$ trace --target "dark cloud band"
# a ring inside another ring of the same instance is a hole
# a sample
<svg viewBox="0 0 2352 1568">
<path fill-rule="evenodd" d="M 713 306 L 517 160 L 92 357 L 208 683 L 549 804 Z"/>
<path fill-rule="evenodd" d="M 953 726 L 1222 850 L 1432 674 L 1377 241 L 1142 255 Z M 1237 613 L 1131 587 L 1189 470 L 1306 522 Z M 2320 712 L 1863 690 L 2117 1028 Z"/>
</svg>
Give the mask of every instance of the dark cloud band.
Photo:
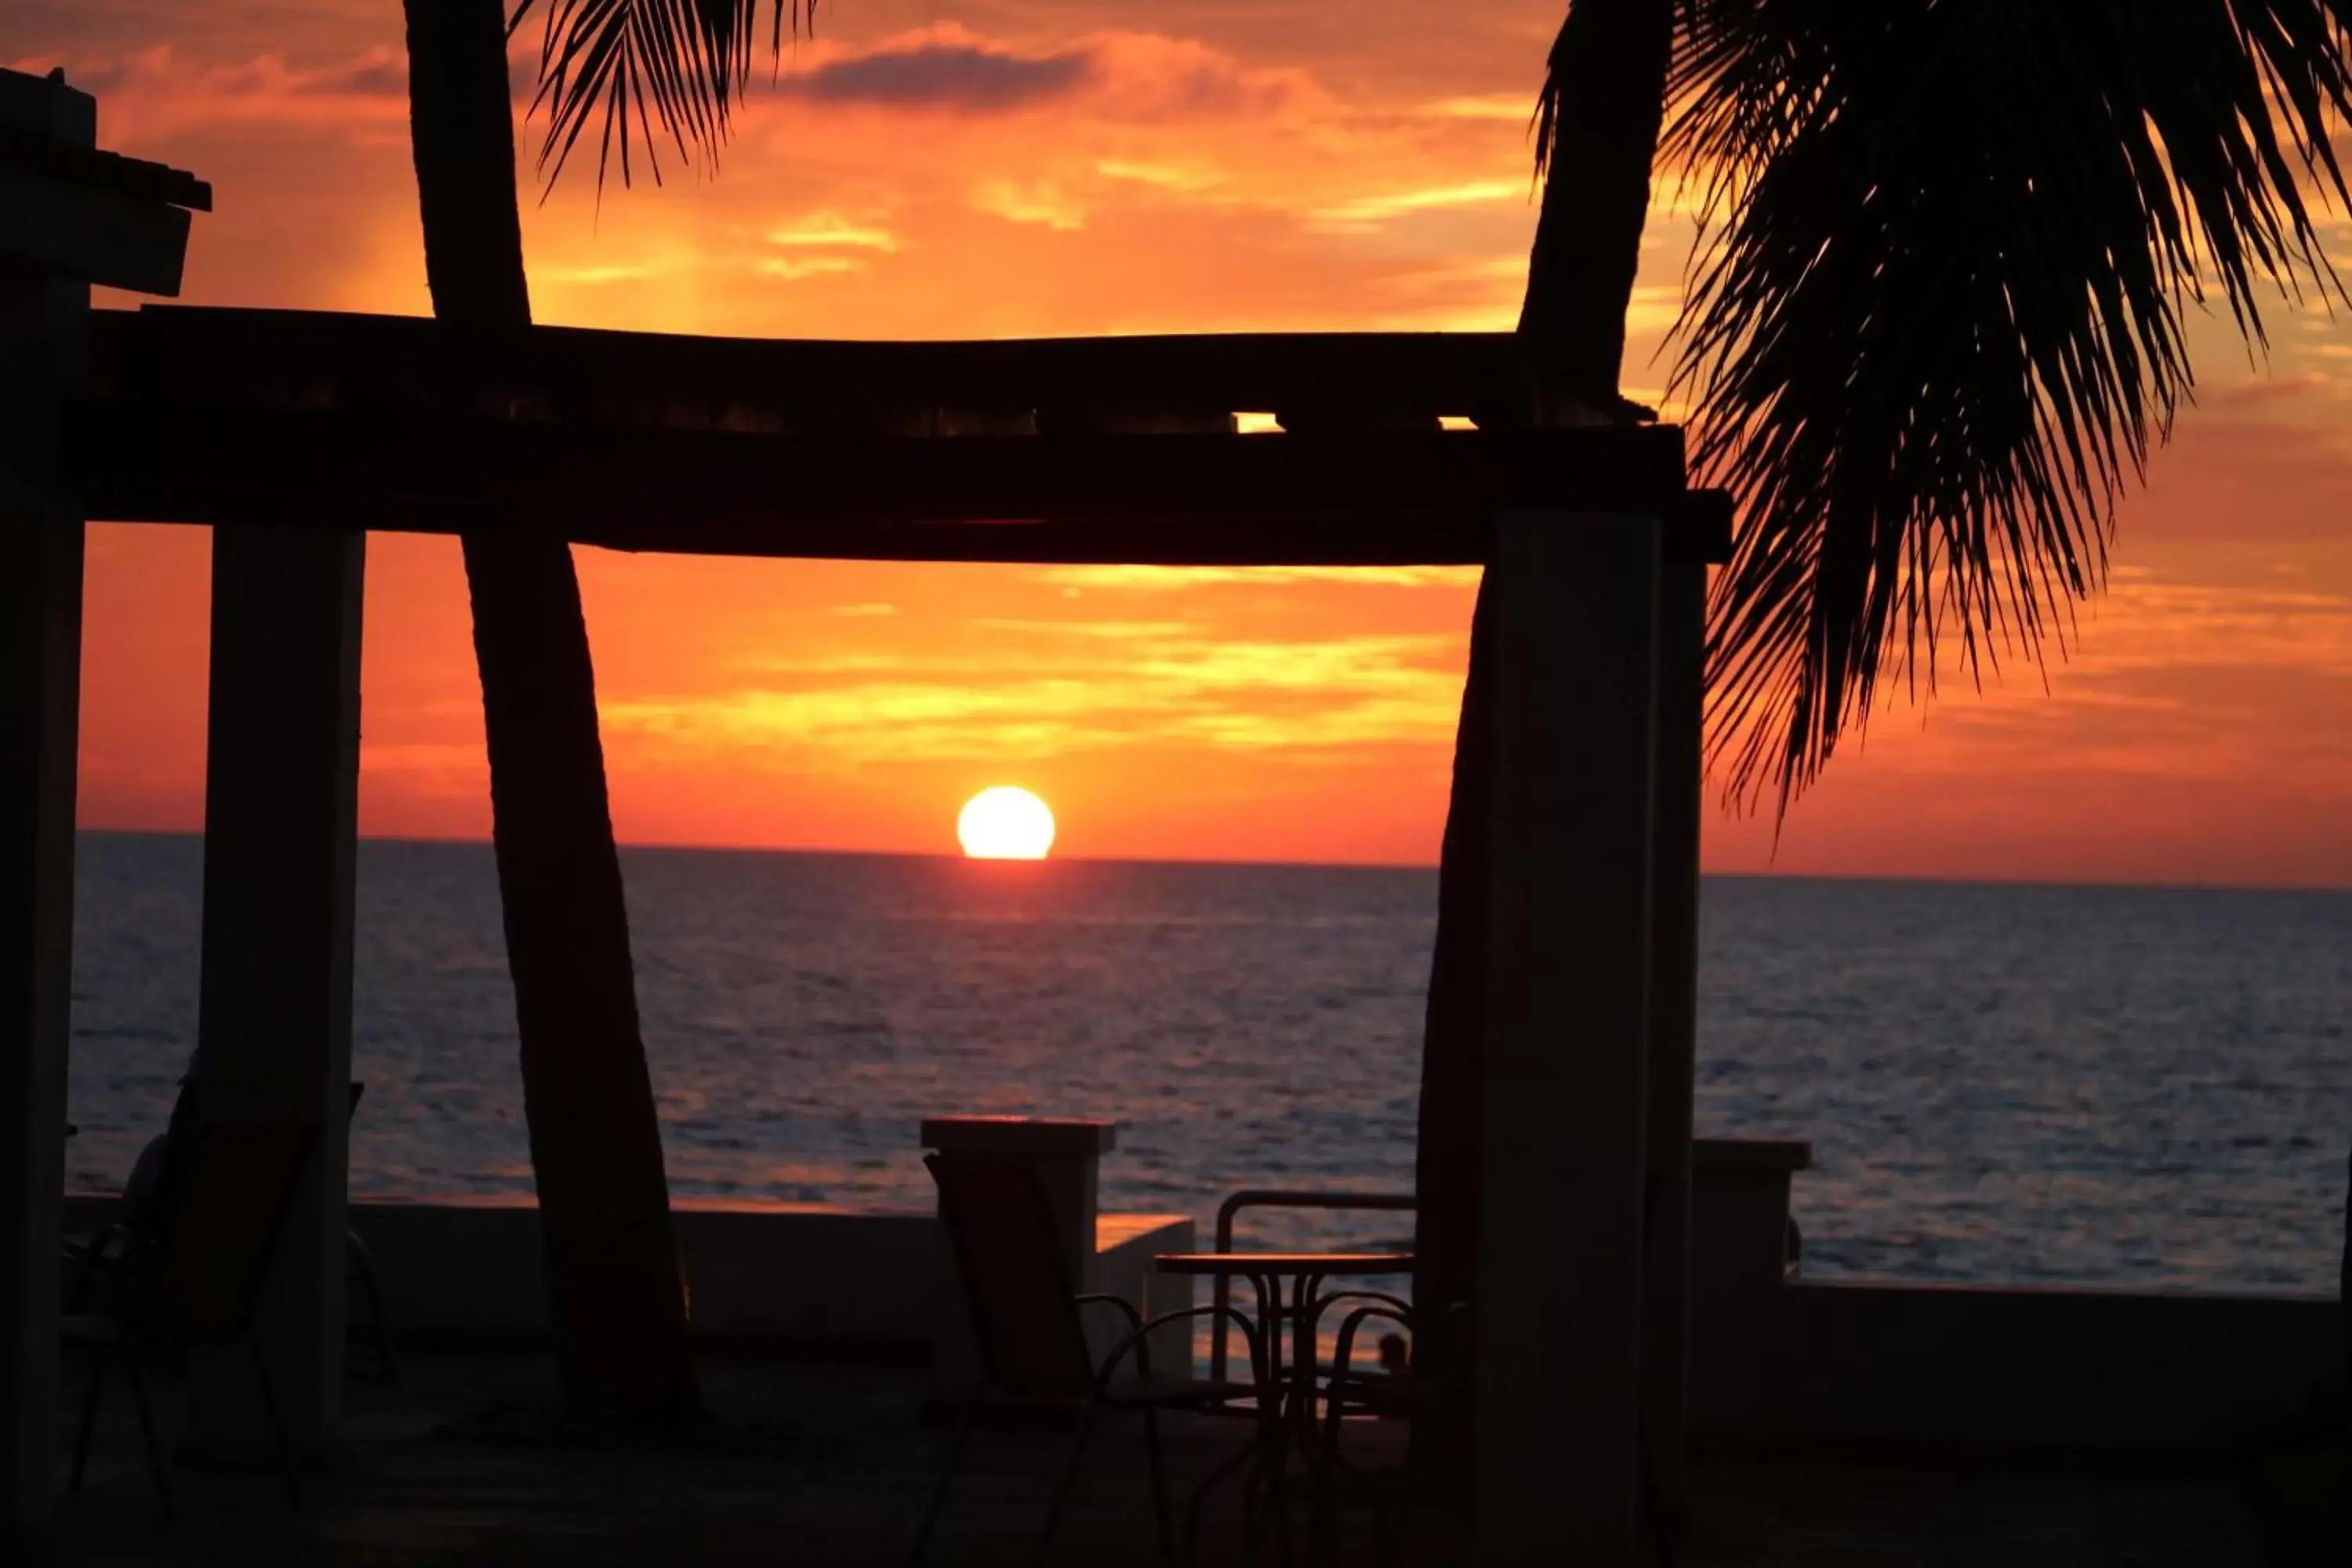
<svg viewBox="0 0 2352 1568">
<path fill-rule="evenodd" d="M 967 113 L 998 113 L 1062 98 L 1077 89 L 1095 68 L 1092 56 L 1080 48 L 1033 57 L 959 41 L 937 41 L 889 47 L 864 55 L 837 60 L 784 78 L 779 90 L 821 102 L 935 109 Z"/>
</svg>

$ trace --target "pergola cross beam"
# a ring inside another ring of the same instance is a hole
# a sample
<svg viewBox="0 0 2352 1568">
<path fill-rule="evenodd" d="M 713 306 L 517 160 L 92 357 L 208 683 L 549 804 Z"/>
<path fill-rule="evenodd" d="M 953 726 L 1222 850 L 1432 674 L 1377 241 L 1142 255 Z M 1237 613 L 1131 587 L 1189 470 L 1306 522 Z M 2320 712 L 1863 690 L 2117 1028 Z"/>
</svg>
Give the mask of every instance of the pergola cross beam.
<svg viewBox="0 0 2352 1568">
<path fill-rule="evenodd" d="M 1447 416 L 1503 424 L 1529 401 L 1529 374 L 1513 334 L 1422 332 L 1237 333 L 938 342 L 750 339 L 549 326 L 490 334 L 424 318 L 337 312 L 154 306 L 100 313 L 94 340 L 100 387 L 110 394 L 236 404 L 445 410 L 486 395 L 549 417 L 614 422 L 687 421 L 832 432 L 961 418 L 1026 420 L 1031 430 L 1051 434 L 1113 428 L 1155 412 L 1278 414 L 1286 426 L 1433 423 Z"/>
<path fill-rule="evenodd" d="M 1663 518 L 1671 557 L 1717 559 L 1728 533 L 1720 498 L 1685 491 L 1680 430 L 1391 432 L 1336 430 L 1300 436 L 1138 435 L 812 437 L 795 435 L 100 399 L 71 411 L 66 460 L 89 489 L 92 515 L 127 521 L 266 521 L 431 533 L 554 529 L 571 542 L 634 551 L 783 557 L 1186 565 L 1481 564 L 1494 552 L 1494 518 L 1505 510 L 1638 510 Z"/>
</svg>

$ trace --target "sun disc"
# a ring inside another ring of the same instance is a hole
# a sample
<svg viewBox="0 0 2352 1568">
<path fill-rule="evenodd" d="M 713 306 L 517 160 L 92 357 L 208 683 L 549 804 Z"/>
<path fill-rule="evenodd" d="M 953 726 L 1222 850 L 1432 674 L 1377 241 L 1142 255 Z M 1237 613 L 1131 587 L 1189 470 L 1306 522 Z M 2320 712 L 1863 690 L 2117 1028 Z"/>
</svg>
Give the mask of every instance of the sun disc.
<svg viewBox="0 0 2352 1568">
<path fill-rule="evenodd" d="M 1056 833 L 1053 813 L 1040 796 L 1020 786 L 1002 785 L 982 790 L 965 804 L 958 818 L 957 837 L 969 858 L 1043 860 L 1050 850 Z"/>
</svg>

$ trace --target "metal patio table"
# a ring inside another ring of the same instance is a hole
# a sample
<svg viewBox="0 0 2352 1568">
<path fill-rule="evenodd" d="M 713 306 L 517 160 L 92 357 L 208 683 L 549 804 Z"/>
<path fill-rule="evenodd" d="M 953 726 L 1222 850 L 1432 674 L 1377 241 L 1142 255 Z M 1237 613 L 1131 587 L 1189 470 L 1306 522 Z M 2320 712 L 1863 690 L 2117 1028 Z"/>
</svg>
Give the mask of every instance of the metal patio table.
<svg viewBox="0 0 2352 1568">
<path fill-rule="evenodd" d="M 1261 1468 L 1252 1485 L 1263 1489 L 1276 1522 L 1278 1550 L 1284 1563 L 1291 1558 L 1284 1487 L 1287 1455 L 1293 1443 L 1312 1444 L 1318 1364 L 1317 1325 L 1321 1308 L 1334 1299 L 1375 1295 L 1355 1290 L 1322 1296 L 1322 1282 L 1334 1279 L 1368 1279 L 1412 1274 L 1417 1261 L 1411 1252 L 1243 1252 L 1160 1254 L 1152 1259 L 1156 1271 L 1171 1275 L 1247 1279 L 1256 1294 L 1260 1341 L 1269 1360 L 1265 1377 L 1268 1386 L 1281 1390 L 1286 1381 L 1284 1324 L 1292 1330 L 1286 1395 L 1259 1426 L 1260 1440 L 1230 1462 L 1236 1465 L 1256 1458 Z M 1255 1536 L 1255 1510 L 1244 1508 L 1245 1527 Z"/>
</svg>

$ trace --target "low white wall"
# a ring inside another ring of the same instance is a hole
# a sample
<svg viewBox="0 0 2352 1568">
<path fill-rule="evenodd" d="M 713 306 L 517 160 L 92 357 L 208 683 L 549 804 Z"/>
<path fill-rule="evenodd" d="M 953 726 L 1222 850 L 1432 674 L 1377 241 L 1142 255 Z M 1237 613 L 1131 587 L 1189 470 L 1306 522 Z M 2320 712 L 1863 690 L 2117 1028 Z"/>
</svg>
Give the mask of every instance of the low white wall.
<svg viewBox="0 0 2352 1568">
<path fill-rule="evenodd" d="M 916 1350 L 935 1358 L 960 1312 L 950 1299 L 948 1255 L 935 1215 L 920 1213 L 862 1213 L 823 1205 L 752 1205 L 680 1198 L 673 1202 L 673 1218 L 692 1287 L 694 1327 L 705 1333 Z M 350 1223 L 373 1260 L 389 1324 L 399 1336 L 498 1337 L 544 1333 L 548 1327 L 542 1248 L 536 1204 L 518 1198 L 473 1202 L 368 1200 L 351 1204 Z M 1096 1216 L 1096 1246 L 1082 1288 L 1121 1296 L 1149 1317 L 1192 1305 L 1192 1279 L 1152 1271 L 1153 1255 L 1194 1250 L 1194 1222 L 1183 1215 L 1106 1214 Z M 1185 1375 L 1192 1363 L 1191 1329 L 1178 1325 L 1153 1338 L 1154 1372 Z M 110 1197 L 77 1194 L 67 1197 L 62 1223 L 68 1234 L 92 1232 L 108 1222 L 115 1205 Z M 1089 1335 L 1106 1353 L 1124 1333 L 1123 1320 L 1112 1311 L 1088 1311 Z M 354 1322 L 364 1319 L 357 1299 L 349 1303 Z"/>
<path fill-rule="evenodd" d="M 2307 1417 L 2346 1376 L 2343 1310 L 2329 1298 L 2054 1288 L 1915 1285 L 1884 1280 L 1832 1282 L 1803 1279 L 1789 1215 L 1790 1184 L 1809 1163 L 1809 1148 L 1796 1142 L 1701 1140 L 1696 1150 L 1692 1238 L 1691 1423 L 1697 1434 L 1744 1439 L 1808 1438 L 2127 1451 L 2211 1451 L 2259 1441 Z"/>
<path fill-rule="evenodd" d="M 708 1332 L 856 1342 L 927 1341 L 942 1296 L 933 1220 L 927 1215 L 864 1214 L 820 1206 L 753 1207 L 681 1200 L 673 1205 L 673 1225 L 685 1258 L 696 1329 Z M 547 1326 L 543 1255 L 536 1205 L 519 1201 L 472 1204 L 371 1201 L 352 1204 L 351 1224 L 373 1257 L 391 1324 L 402 1333 L 488 1334 L 543 1331 Z"/>
<path fill-rule="evenodd" d="M 687 1258 L 696 1329 L 711 1333 L 874 1344 L 929 1344 L 949 1309 L 945 1248 L 934 1216 L 925 1214 L 869 1214 L 816 1205 L 751 1206 L 685 1200 L 673 1205 L 675 1228 Z M 543 1331 L 548 1323 L 537 1206 L 519 1201 L 465 1205 L 377 1201 L 353 1204 L 351 1225 L 373 1254 L 392 1325 L 401 1334 L 491 1334 Z M 1181 1216 L 1106 1215 L 1087 1289 L 1111 1290 L 1158 1310 L 1169 1282 L 1149 1276 L 1150 1254 L 1190 1249 L 1192 1223 Z"/>
<path fill-rule="evenodd" d="M 2310 1416 L 2346 1377 L 2343 1310 L 2331 1299 L 2049 1289 L 2001 1289 L 1792 1282 L 1782 1294 L 1779 1343 L 1759 1342 L 1768 1398 L 1745 1408 L 1707 1410 L 1714 1429 L 1752 1435 L 2137 1451 L 2224 1450 L 2263 1440 Z"/>
</svg>

